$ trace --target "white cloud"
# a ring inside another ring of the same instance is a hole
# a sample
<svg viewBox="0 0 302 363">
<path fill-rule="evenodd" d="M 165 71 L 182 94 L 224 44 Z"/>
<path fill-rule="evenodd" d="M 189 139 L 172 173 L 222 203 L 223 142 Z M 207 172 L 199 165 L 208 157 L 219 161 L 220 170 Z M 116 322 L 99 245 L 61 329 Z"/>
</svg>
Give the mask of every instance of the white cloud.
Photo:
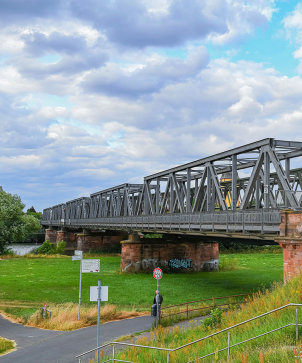
<svg viewBox="0 0 302 363">
<path fill-rule="evenodd" d="M 225 59 L 211 59 L 203 45 L 207 40 L 216 44 L 235 43 L 252 34 L 257 27 L 265 26 L 270 19 L 275 6 L 273 1 L 257 0 L 250 2 L 235 0 L 184 1 L 180 0 L 152 1 L 125 1 L 117 7 L 118 2 L 103 2 L 88 0 L 52 3 L 47 12 L 40 2 L 20 3 L 21 8 L 14 12 L 9 2 L 0 4 L 0 19 L 3 25 L 0 37 L 0 111 L 3 119 L 0 124 L 1 138 L 1 182 L 8 191 L 19 192 L 29 206 L 36 203 L 39 209 L 126 182 L 142 182 L 145 175 L 266 137 L 301 139 L 300 125 L 301 115 L 302 82 L 300 77 L 289 78 L 254 62 L 231 62 Z M 299 39 L 301 10 L 299 6 L 284 23 L 287 29 L 295 32 L 297 45 L 296 57 L 300 58 L 302 43 Z"/>
<path fill-rule="evenodd" d="M 224 16 L 226 20 L 228 31 L 221 33 L 214 33 L 209 34 L 208 39 L 218 45 L 224 45 L 233 42 L 239 41 L 253 33 L 258 26 L 263 26 L 267 24 L 275 10 L 274 7 L 274 1 L 260 0 L 249 2 L 245 2 L 241 0 L 234 0 L 226 2 L 229 4 L 224 7 L 225 12 Z"/>
<path fill-rule="evenodd" d="M 295 58 L 299 60 L 298 72 L 301 74 L 302 72 L 302 5 L 298 4 L 293 12 L 289 15 L 284 18 L 283 22 L 285 30 L 287 34 L 287 37 L 290 42 L 294 42 L 297 47 L 297 50 L 293 52 L 294 59 Z"/>
</svg>

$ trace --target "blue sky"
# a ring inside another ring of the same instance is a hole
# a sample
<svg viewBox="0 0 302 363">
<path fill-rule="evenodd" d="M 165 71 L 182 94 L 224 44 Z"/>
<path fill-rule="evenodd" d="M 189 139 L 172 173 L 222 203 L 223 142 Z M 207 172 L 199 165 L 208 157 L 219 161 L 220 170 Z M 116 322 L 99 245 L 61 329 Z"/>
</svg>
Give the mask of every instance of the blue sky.
<svg viewBox="0 0 302 363">
<path fill-rule="evenodd" d="M 160 170 L 267 137 L 301 141 L 302 100 L 302 5 L 300 1 L 248 0 L 115 0 L 108 1 L 88 0 L 55 0 L 51 2 L 36 0 L 0 0 L 0 101 L 1 123 L 0 183 L 7 192 L 20 195 L 28 209 L 32 205 L 38 210 L 126 182 L 141 183 L 144 177 Z"/>
</svg>

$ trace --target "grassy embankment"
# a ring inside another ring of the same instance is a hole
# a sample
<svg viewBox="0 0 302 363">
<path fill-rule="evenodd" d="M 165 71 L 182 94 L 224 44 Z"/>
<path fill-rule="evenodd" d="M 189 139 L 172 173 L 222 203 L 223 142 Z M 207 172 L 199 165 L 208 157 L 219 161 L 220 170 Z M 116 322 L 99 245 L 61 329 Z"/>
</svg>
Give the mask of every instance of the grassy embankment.
<svg viewBox="0 0 302 363">
<path fill-rule="evenodd" d="M 47 328 L 67 330 L 89 325 L 96 324 L 96 303 L 89 303 L 89 286 L 95 286 L 99 277 L 103 285 L 109 285 L 109 303 L 102 306 L 101 315 L 102 321 L 122 318 L 136 315 L 143 312 L 149 312 L 156 287 L 156 282 L 151 274 L 123 274 L 119 272 L 120 256 L 101 256 L 101 273 L 83 273 L 82 284 L 82 299 L 81 320 L 77 321 L 77 309 L 79 282 L 79 261 L 72 261 L 70 257 L 41 257 L 34 255 L 29 257 L 4 258 L 0 261 L 0 309 L 6 313 L 14 316 L 28 324 Z M 177 273 L 165 274 L 160 283 L 160 290 L 164 297 L 165 305 L 220 296 L 254 292 L 269 286 L 275 281 L 282 281 L 282 254 L 275 253 L 254 253 L 252 254 L 220 254 L 220 261 L 221 270 L 218 272 L 181 274 Z M 46 302 L 52 313 L 52 320 L 41 320 L 39 309 Z M 88 254 L 85 258 L 98 258 Z"/>
<path fill-rule="evenodd" d="M 223 333 L 171 354 L 169 362 L 186 362 L 215 351 L 216 354 L 202 361 L 209 362 L 274 362 L 290 363 L 301 361 L 297 355 L 302 356 L 301 352 L 302 348 L 301 341 L 302 329 L 299 327 L 300 340 L 295 342 L 295 326 L 292 326 L 231 349 L 231 357 L 228 361 L 226 352 L 217 353 L 217 351 L 227 346 L 227 333 Z M 174 348 L 208 335 L 276 308 L 291 303 L 302 303 L 302 288 L 301 275 L 289 282 L 284 286 L 280 283 L 263 293 L 256 293 L 241 310 L 230 311 L 222 315 L 221 321 L 212 319 L 213 326 L 205 326 L 205 324 L 185 330 L 175 328 L 171 331 L 161 327 L 154 331 L 151 339 L 142 338 L 135 343 L 139 344 Z M 231 330 L 231 345 L 236 343 L 296 321 L 295 307 L 290 307 Z M 159 363 L 166 362 L 166 354 L 149 350 L 137 350 L 133 348 L 126 352 L 120 353 L 121 359 L 139 362 Z M 302 308 L 299 308 L 300 324 L 302 319 Z M 294 345 L 296 355 L 293 350 Z"/>
</svg>

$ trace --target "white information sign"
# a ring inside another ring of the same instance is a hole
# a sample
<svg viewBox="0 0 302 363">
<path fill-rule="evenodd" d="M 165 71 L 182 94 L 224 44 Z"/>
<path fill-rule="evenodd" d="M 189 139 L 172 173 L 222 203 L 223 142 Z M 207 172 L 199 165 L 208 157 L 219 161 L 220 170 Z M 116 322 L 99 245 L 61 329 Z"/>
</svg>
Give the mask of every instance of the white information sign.
<svg viewBox="0 0 302 363">
<path fill-rule="evenodd" d="M 81 260 L 81 256 L 72 256 L 72 261 Z"/>
<path fill-rule="evenodd" d="M 90 301 L 97 301 L 98 299 L 98 286 L 90 286 Z M 101 286 L 101 301 L 108 301 L 108 286 Z"/>
<path fill-rule="evenodd" d="M 75 256 L 82 256 L 83 255 L 83 251 L 79 250 L 75 250 L 74 253 Z"/>
<path fill-rule="evenodd" d="M 98 259 L 83 259 L 82 262 L 82 271 L 83 273 L 100 272 L 100 260 Z"/>
</svg>

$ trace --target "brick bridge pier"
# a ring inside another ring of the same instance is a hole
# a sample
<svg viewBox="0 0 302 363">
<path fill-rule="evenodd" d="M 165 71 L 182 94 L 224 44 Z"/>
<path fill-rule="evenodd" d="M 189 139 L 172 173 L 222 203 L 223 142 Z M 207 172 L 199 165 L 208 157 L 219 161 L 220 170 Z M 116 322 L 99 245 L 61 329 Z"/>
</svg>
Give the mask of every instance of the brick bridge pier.
<svg viewBox="0 0 302 363">
<path fill-rule="evenodd" d="M 302 273 L 302 211 L 284 210 L 280 212 L 281 214 L 280 237 L 276 238 L 276 240 L 283 249 L 283 260 L 284 282 L 288 281 L 289 279 Z"/>
</svg>

